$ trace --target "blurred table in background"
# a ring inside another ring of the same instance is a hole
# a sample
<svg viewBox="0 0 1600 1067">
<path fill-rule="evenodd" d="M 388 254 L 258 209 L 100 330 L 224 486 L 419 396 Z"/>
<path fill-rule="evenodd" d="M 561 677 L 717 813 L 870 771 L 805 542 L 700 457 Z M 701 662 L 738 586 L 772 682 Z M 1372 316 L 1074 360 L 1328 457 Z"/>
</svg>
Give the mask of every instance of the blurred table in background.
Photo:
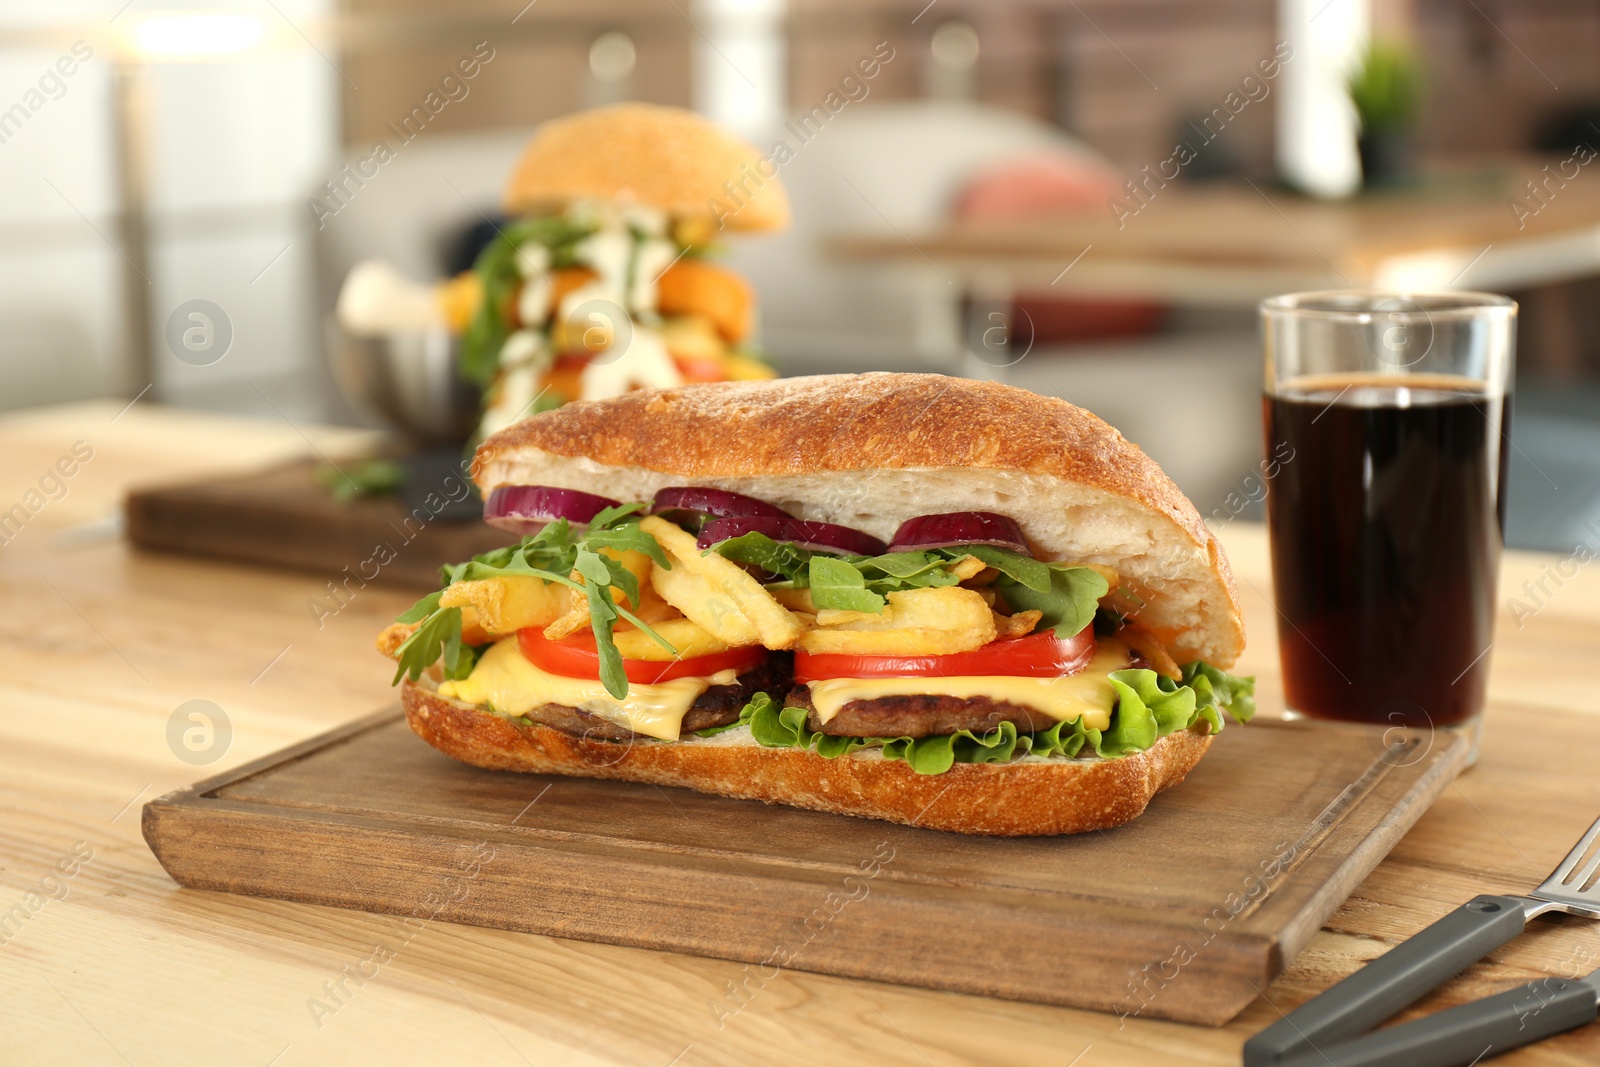
<svg viewBox="0 0 1600 1067">
<path fill-rule="evenodd" d="M 996 363 L 965 352 L 959 332 L 964 302 L 1008 301 L 1019 293 L 1078 298 L 1162 301 L 1179 306 L 1246 308 L 1275 293 L 1334 288 L 1515 290 L 1600 273 L 1600 178 L 1575 161 L 1558 157 L 1428 171 L 1413 183 L 1340 201 L 1313 200 L 1266 182 L 1183 183 L 1140 177 L 1140 199 L 1125 194 L 1118 209 L 1077 216 L 961 224 L 933 232 L 852 234 L 833 237 L 828 248 L 839 261 L 880 263 L 944 278 L 946 305 L 928 311 L 946 324 L 952 361 L 974 376 L 996 377 Z M 1527 182 L 1541 183 L 1536 199 Z"/>
<path fill-rule="evenodd" d="M 177 888 L 141 840 L 138 814 L 144 801 L 393 704 L 389 665 L 373 650 L 373 635 L 413 598 L 372 585 L 328 616 L 309 609 L 331 576 L 136 553 L 106 530 L 127 487 L 363 446 L 363 434 L 303 427 L 107 403 L 0 416 L 0 511 L 22 501 L 79 441 L 94 452 L 0 549 L 0 804 L 0 915 L 0 996 L 9 1006 L 6 1048 L 17 1063 L 213 1065 L 447 1062 L 723 1065 L 870 1062 L 902 1064 L 1234 1065 L 1246 1036 L 1479 891 L 1523 891 L 1541 879 L 1599 808 L 1600 564 L 1578 568 L 1534 613 L 1515 618 L 1509 602 L 1557 558 L 1516 552 L 1507 557 L 1483 759 L 1437 802 L 1254 1005 L 1227 1027 L 1214 1029 L 785 971 L 752 987 L 748 968 L 732 962 L 432 922 L 410 933 L 389 957 L 373 946 L 398 942 L 392 917 Z M 1429 1011 L 1556 972 L 1600 951 L 1600 926 L 1564 916 L 1546 920 L 1423 1003 Z M 1218 530 L 1235 565 L 1251 642 L 1239 669 L 1257 674 L 1264 715 L 1281 708 L 1265 536 L 1260 526 L 1236 521 Z M 231 720 L 231 736 L 200 763 L 169 740 L 175 709 L 196 698 L 214 702 Z M 1593 1062 L 1600 1034 L 1594 1025 L 1495 1062 L 1566 1067 Z M 76 847 L 93 854 L 64 882 L 53 874 Z M 734 987 L 756 990 L 734 1018 L 721 1018 Z M 1241 807 L 1273 804 L 1244 785 Z M 960 930 L 929 931 L 960 952 Z"/>
</svg>

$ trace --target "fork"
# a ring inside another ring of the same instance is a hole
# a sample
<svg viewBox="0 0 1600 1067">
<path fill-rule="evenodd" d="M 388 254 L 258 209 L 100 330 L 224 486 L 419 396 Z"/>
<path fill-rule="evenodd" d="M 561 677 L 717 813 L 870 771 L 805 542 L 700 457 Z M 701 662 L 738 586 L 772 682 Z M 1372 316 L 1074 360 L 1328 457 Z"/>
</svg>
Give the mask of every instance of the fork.
<svg viewBox="0 0 1600 1067">
<path fill-rule="evenodd" d="M 1600 969 L 1583 979 L 1552 977 L 1399 1026 L 1372 1033 L 1367 1032 L 1524 931 L 1529 920 L 1554 911 L 1600 920 L 1600 849 L 1583 861 L 1600 836 L 1599 818 L 1544 882 L 1526 895 L 1479 895 L 1249 1039 L 1243 1050 L 1244 1067 L 1305 1063 L 1331 1067 L 1369 1067 L 1396 1062 L 1415 1067 L 1465 1063 L 1594 1021 L 1600 1006 Z"/>
</svg>

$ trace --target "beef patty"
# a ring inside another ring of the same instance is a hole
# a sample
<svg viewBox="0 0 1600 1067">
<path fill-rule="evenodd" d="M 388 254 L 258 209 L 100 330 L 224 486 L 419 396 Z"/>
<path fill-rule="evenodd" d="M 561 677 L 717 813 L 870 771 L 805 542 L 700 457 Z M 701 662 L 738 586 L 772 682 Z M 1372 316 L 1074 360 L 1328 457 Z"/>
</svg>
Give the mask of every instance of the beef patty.
<svg viewBox="0 0 1600 1067">
<path fill-rule="evenodd" d="M 682 734 L 734 722 L 755 693 L 764 691 L 780 702 L 792 683 L 792 653 L 773 652 L 761 665 L 742 675 L 731 685 L 712 685 L 693 702 L 683 721 Z M 525 717 L 536 723 L 587 739 L 624 741 L 648 736 L 636 734 L 625 726 L 581 709 L 551 703 L 537 706 L 525 713 Z"/>
<path fill-rule="evenodd" d="M 847 702 L 829 722 L 821 723 L 806 685 L 796 685 L 789 693 L 785 706 L 806 709 L 808 730 L 838 736 L 863 737 L 921 737 L 947 735 L 964 729 L 979 734 L 993 729 L 1003 722 L 1012 722 L 1020 733 L 1040 732 L 1054 726 L 1058 720 L 1037 709 L 982 697 L 962 698 L 932 694 L 893 696 Z M 1139 652 L 1130 650 L 1128 666 L 1149 669 L 1150 664 Z"/>
</svg>

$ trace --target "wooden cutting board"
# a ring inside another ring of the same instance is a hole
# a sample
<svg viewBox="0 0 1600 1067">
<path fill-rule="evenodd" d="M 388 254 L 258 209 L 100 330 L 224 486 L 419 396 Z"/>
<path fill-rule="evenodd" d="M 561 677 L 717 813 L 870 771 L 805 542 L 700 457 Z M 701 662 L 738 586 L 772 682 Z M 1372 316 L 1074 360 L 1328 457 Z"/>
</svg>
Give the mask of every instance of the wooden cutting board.
<svg viewBox="0 0 1600 1067">
<path fill-rule="evenodd" d="M 302 569 L 322 575 L 337 586 L 367 582 L 437 589 L 440 567 L 504 545 L 514 538 L 482 523 L 476 506 L 467 507 L 464 521 L 444 491 L 406 503 L 396 496 L 340 502 L 316 481 L 314 461 L 301 461 L 239 476 L 136 490 L 125 501 L 128 540 L 142 549 L 227 558 L 262 565 Z"/>
<path fill-rule="evenodd" d="M 1309 722 L 1231 725 L 1185 783 L 1157 797 L 1143 817 L 1117 830 L 1060 838 L 985 839 L 641 785 L 485 771 L 451 760 L 414 737 L 396 711 L 386 711 L 145 805 L 143 835 L 170 876 L 187 886 L 398 914 L 397 937 L 434 919 L 734 959 L 748 963 L 718 1008 L 732 1013 L 783 967 L 1213 1025 L 1230 1020 L 1272 980 L 1463 767 L 1467 746 L 1452 734 L 1389 741 L 1378 727 Z"/>
</svg>

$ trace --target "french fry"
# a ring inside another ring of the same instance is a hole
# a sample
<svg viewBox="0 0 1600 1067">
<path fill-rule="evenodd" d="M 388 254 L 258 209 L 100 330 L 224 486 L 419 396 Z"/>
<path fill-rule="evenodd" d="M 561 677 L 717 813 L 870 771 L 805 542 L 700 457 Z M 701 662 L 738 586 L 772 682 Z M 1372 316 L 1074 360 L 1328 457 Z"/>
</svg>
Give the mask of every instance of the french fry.
<svg viewBox="0 0 1600 1067">
<path fill-rule="evenodd" d="M 792 612 L 814 614 L 816 610 L 812 597 L 812 591 L 808 588 L 799 588 L 795 589 L 780 589 L 768 590 L 774 599 Z"/>
<path fill-rule="evenodd" d="M 897 591 L 887 594 L 887 604 L 881 613 L 824 610 L 817 612 L 818 627 L 837 629 L 871 630 L 916 629 L 943 630 L 971 630 L 988 633 L 993 640 L 994 624 L 989 606 L 977 591 L 950 586 Z"/>
<path fill-rule="evenodd" d="M 923 628 L 908 628 L 885 630 L 842 630 L 819 628 L 805 632 L 799 640 L 799 647 L 808 653 L 874 656 L 912 656 L 952 654 L 981 648 L 993 639 L 993 627 L 986 630 L 938 630 Z"/>
<path fill-rule="evenodd" d="M 591 621 L 587 596 L 575 594 L 574 606 L 567 612 L 544 627 L 543 636 L 548 640 L 559 640 L 590 627 Z"/>
<path fill-rule="evenodd" d="M 648 577 L 640 584 L 640 604 L 635 608 L 629 609 L 643 621 L 652 624 L 685 617 L 682 612 L 667 602 L 654 587 L 653 583 Z M 659 568 L 652 568 L 651 574 Z"/>
<path fill-rule="evenodd" d="M 664 573 L 669 575 L 681 568 L 704 580 L 714 592 L 729 601 L 753 628 L 760 643 L 771 649 L 794 648 L 803 630 L 801 623 L 750 575 L 734 562 L 714 553 L 702 555 L 691 534 L 657 516 L 650 516 L 641 521 L 640 528 L 654 537 L 674 560 L 674 569 Z M 726 640 L 717 624 L 708 626 L 661 584 L 656 582 L 657 591 L 687 616 Z M 653 574 L 663 575 L 659 568 Z"/>
<path fill-rule="evenodd" d="M 396 658 L 400 646 L 418 627 L 419 623 L 392 623 L 377 635 L 376 648 L 383 655 L 390 658 Z"/>
<path fill-rule="evenodd" d="M 454 583 L 441 593 L 440 607 L 459 607 L 463 609 L 464 624 L 470 615 L 484 633 L 504 635 L 525 627 L 547 625 L 571 609 L 572 593 L 569 589 L 529 575 L 507 575 L 502 577 Z"/>
<path fill-rule="evenodd" d="M 799 647 L 808 652 L 865 655 L 941 655 L 978 649 L 996 639 L 996 618 L 979 593 L 957 587 L 939 587 L 887 593 L 888 602 L 882 614 L 825 610 L 817 613 L 817 627 L 801 636 Z"/>
<path fill-rule="evenodd" d="M 1138 623 L 1130 623 L 1118 632 L 1117 636 L 1122 638 L 1128 646 L 1143 654 L 1156 672 L 1174 679 L 1181 679 L 1182 675 L 1181 669 L 1164 645 L 1155 635 Z"/>
<path fill-rule="evenodd" d="M 985 563 L 974 556 L 968 555 L 956 561 L 949 569 L 951 573 L 956 575 L 960 580 L 964 581 L 974 578 L 988 568 Z"/>
<path fill-rule="evenodd" d="M 998 639 L 1024 636 L 1032 632 L 1042 617 L 1042 611 L 1036 609 L 1017 613 L 1008 616 L 995 613 L 994 620 Z"/>
<path fill-rule="evenodd" d="M 686 566 L 676 565 L 670 570 L 655 568 L 651 574 L 651 586 L 661 598 L 688 618 L 729 646 L 735 647 L 760 644 L 760 637 L 754 626 L 739 609 L 732 599 L 724 595 L 703 577 L 690 571 Z"/>
<path fill-rule="evenodd" d="M 461 630 L 463 643 L 470 645 L 477 645 L 489 643 L 495 639 L 483 626 L 475 609 L 470 606 L 465 606 L 460 609 L 462 613 Z"/>
<path fill-rule="evenodd" d="M 562 614 L 546 623 L 543 633 L 548 640 L 559 640 L 592 625 L 587 594 L 561 586 L 567 597 L 568 608 Z M 639 584 L 641 602 L 654 598 L 648 596 L 650 589 L 649 576 L 655 565 L 649 556 L 641 552 L 629 550 L 624 551 L 602 548 L 600 553 L 622 564 L 634 577 Z M 614 587 L 613 597 L 617 604 L 632 611 L 633 606 L 629 598 Z M 574 581 L 583 584 L 584 578 L 574 570 L 571 576 Z M 660 607 L 653 607 L 653 614 L 664 615 Z"/>
<path fill-rule="evenodd" d="M 614 641 L 623 658 L 661 662 L 698 657 L 728 651 L 730 646 L 690 619 L 681 617 L 651 625 L 652 629 L 676 649 L 677 653 L 670 652 L 648 634 L 636 628 L 617 629 L 614 633 Z"/>
</svg>

